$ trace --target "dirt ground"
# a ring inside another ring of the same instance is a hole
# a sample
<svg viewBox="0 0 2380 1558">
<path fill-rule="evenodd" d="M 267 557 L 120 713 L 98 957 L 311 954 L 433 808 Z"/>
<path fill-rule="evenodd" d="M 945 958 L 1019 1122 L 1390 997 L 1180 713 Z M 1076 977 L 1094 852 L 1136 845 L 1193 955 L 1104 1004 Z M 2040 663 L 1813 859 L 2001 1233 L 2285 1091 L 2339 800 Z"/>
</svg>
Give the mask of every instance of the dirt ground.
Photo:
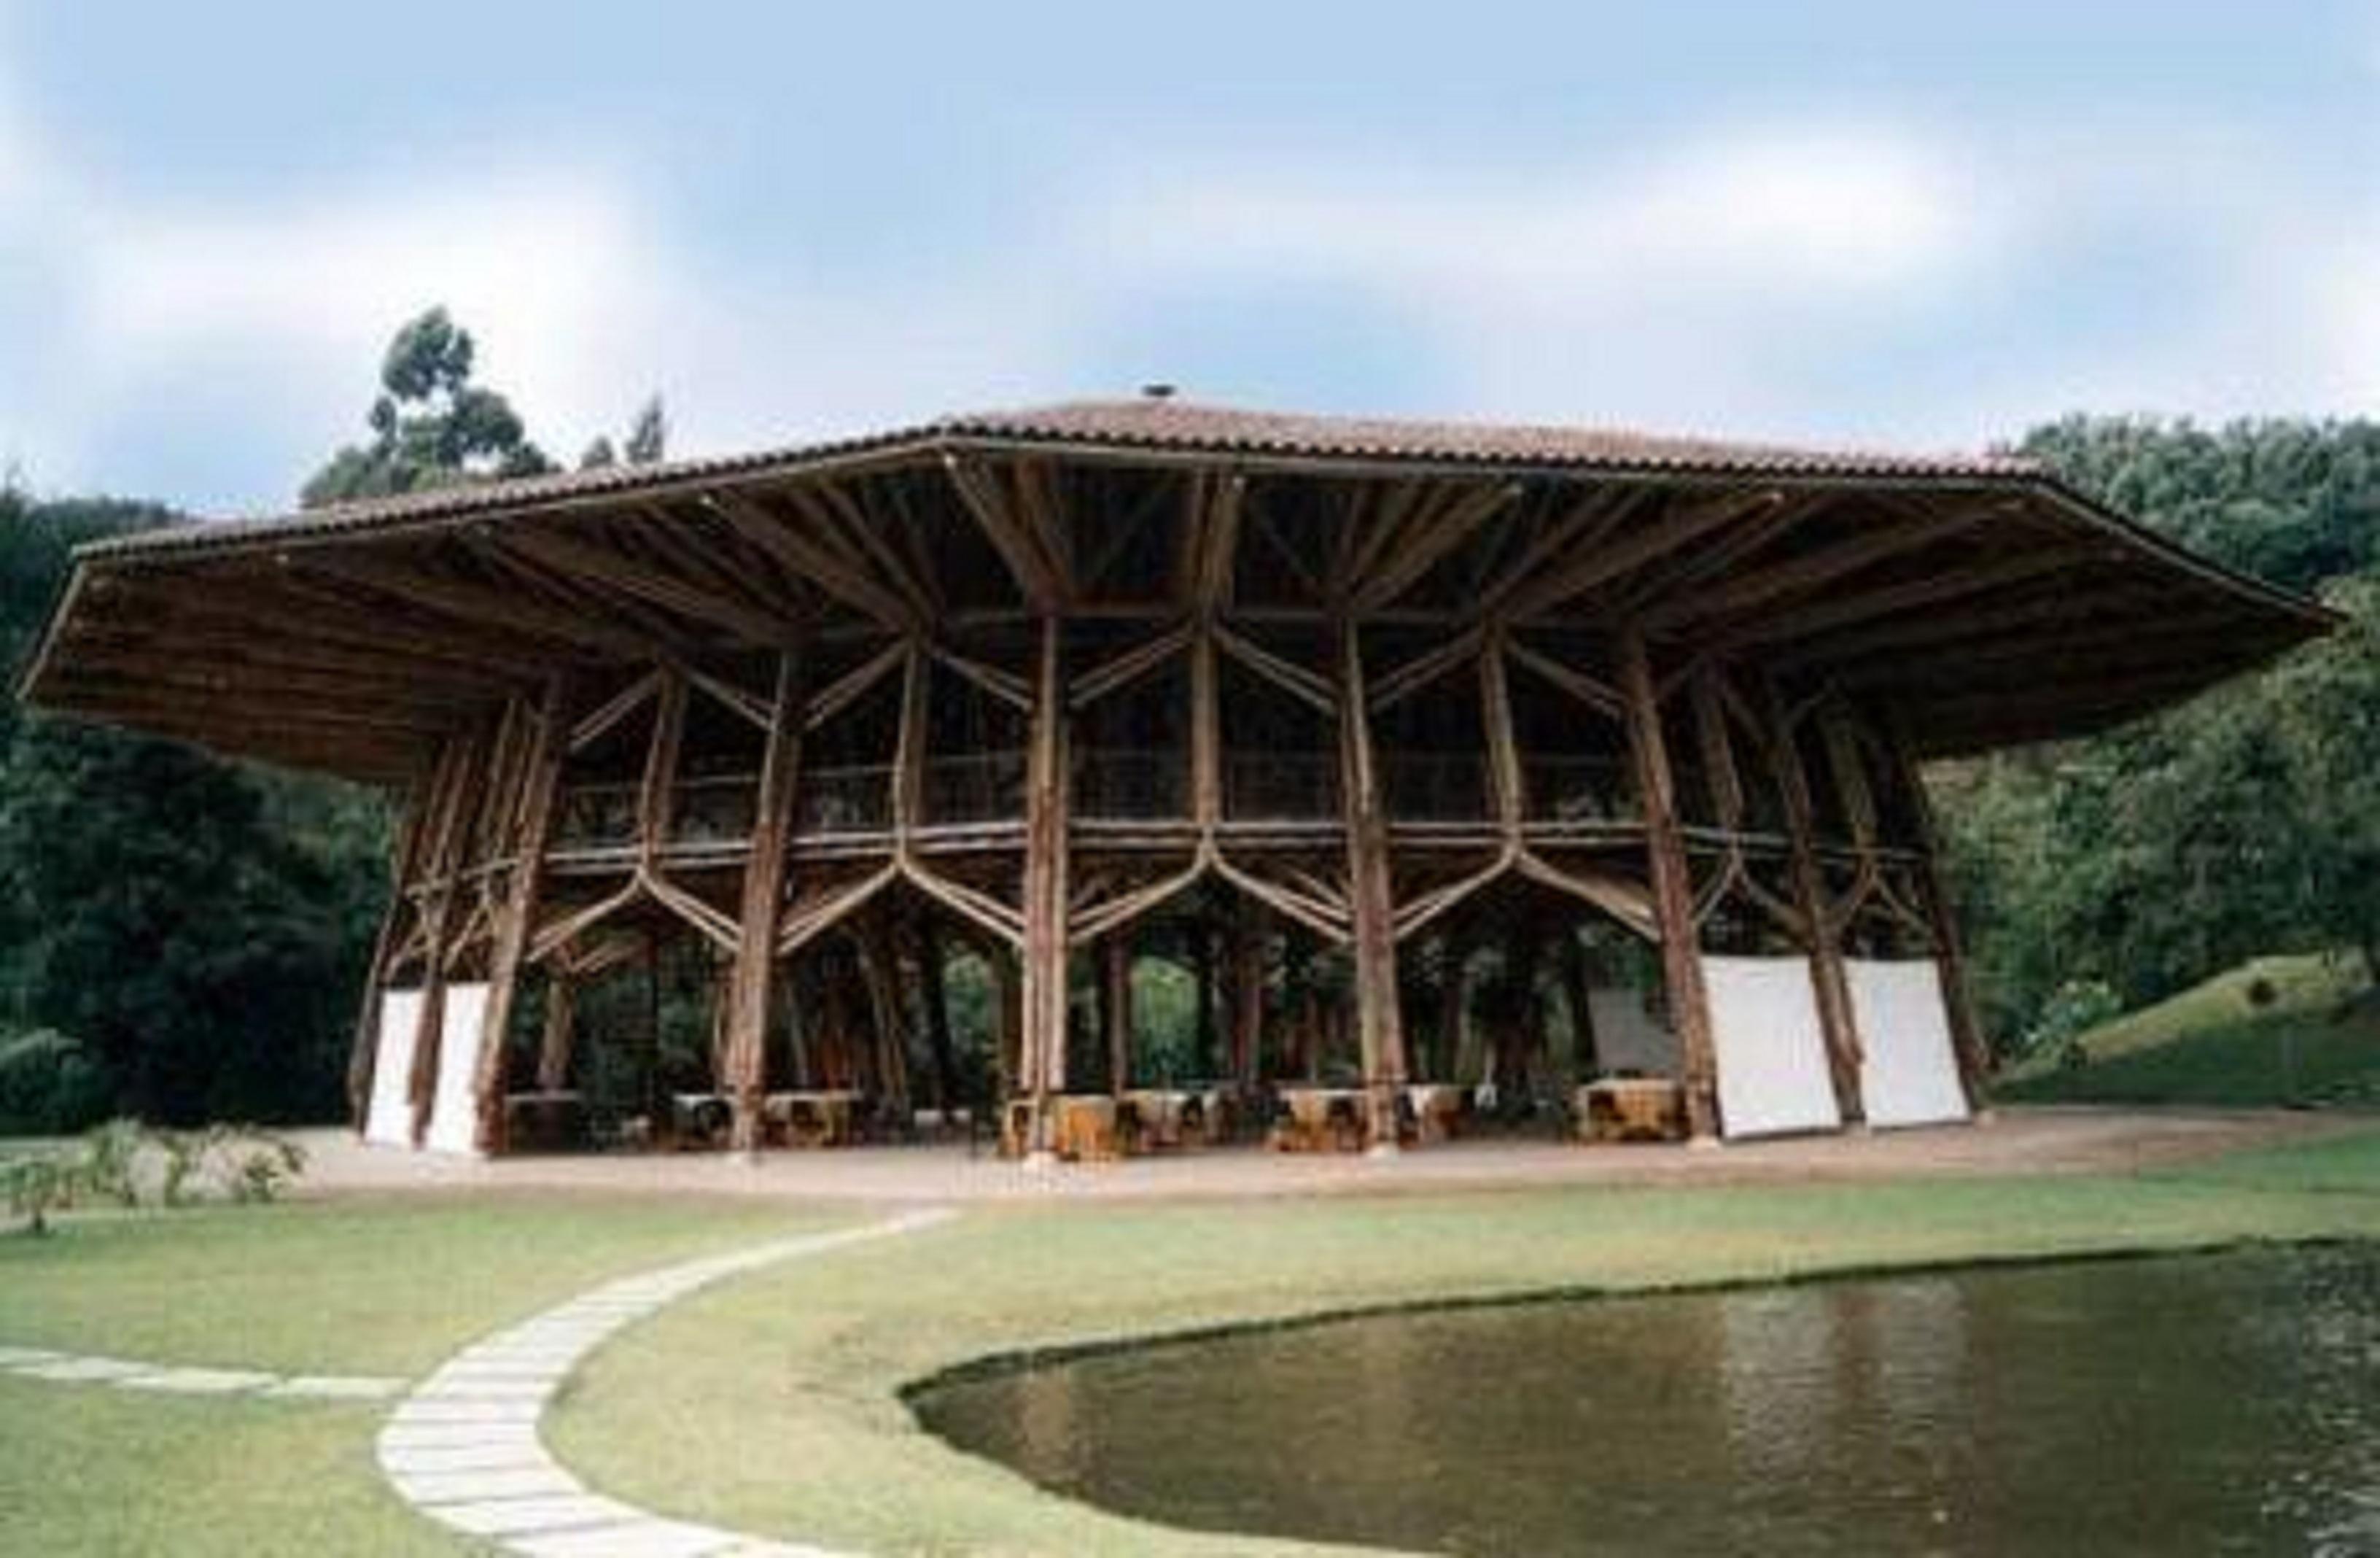
<svg viewBox="0 0 2380 1558">
<path fill-rule="evenodd" d="M 1543 1139 L 1479 1138 L 1408 1150 L 1392 1158 L 1281 1154 L 1248 1146 L 1032 1170 L 962 1142 L 768 1152 L 754 1163 L 714 1152 L 528 1155 L 485 1160 L 363 1146 L 351 1132 L 329 1129 L 298 1133 L 311 1156 L 300 1194 L 470 1188 L 705 1194 L 898 1204 L 1030 1200 L 1212 1199 L 1415 1192 L 1555 1185 L 1603 1186 L 1876 1181 L 1908 1177 L 2122 1172 L 2169 1165 L 2245 1147 L 2311 1138 L 2355 1126 L 2357 1119 L 2308 1114 L 2040 1107 L 2003 1110 L 1986 1123 L 1860 1134 L 1775 1138 L 1699 1150 L 1668 1145 L 1582 1147 Z"/>
</svg>

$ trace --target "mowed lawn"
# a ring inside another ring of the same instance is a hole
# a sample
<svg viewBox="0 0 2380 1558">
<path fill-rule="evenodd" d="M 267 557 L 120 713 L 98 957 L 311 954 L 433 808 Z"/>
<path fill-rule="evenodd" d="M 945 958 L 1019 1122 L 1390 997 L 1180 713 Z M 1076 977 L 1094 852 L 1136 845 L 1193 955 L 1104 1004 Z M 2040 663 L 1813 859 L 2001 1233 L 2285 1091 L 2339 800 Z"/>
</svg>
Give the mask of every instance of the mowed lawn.
<svg viewBox="0 0 2380 1558">
<path fill-rule="evenodd" d="M 1405 1199 L 975 1211 L 917 1236 L 761 1274 L 691 1299 L 598 1354 L 550 1422 L 549 1443 L 595 1485 L 651 1506 L 746 1530 L 872 1552 L 1215 1554 L 1293 1549 L 1142 1526 L 1041 1492 L 1005 1470 L 954 1452 L 917 1428 L 898 1393 L 913 1382 L 987 1356 L 1372 1306 L 1561 1290 L 1615 1291 L 1773 1279 L 1918 1264 L 2196 1247 L 2254 1239 L 2380 1236 L 2380 1128 L 2347 1140 L 2257 1152 L 2155 1175 L 1694 1188 L 1565 1188 Z"/>
<path fill-rule="evenodd" d="M 1389 1304 L 1562 1290 L 1615 1291 L 1944 1262 L 2307 1237 L 2380 1237 L 2380 1127 L 2354 1136 L 2144 1175 L 1682 1188 L 1585 1187 L 1195 1204 L 1077 1202 L 968 1209 L 953 1223 L 745 1277 L 686 1301 L 600 1350 L 547 1419 L 548 1444 L 598 1491 L 721 1525 L 862 1552 L 1236 1553 L 1289 1549 L 1145 1527 L 1053 1498 L 917 1430 L 900 1393 L 919 1378 L 990 1355 Z M 0 1236 L 0 1341 L 177 1362 L 417 1376 L 468 1341 L 616 1273 L 878 1212 L 804 1211 L 747 1202 L 476 1192 L 72 1220 L 51 1240 Z M 0 1552 L 428 1553 L 468 1550 L 398 1503 L 373 1468 L 370 1440 L 385 1406 L 174 1398 L 0 1377 Z"/>
<path fill-rule="evenodd" d="M 708 1201 L 480 1195 L 468 1200 L 415 1197 L 67 1218 L 52 1238 L 0 1235 L 0 1343 L 154 1361 L 310 1372 L 419 1377 L 462 1345 L 608 1277 L 831 1222 L 787 1209 Z M 380 1479 L 370 1445 L 387 1405 L 189 1398 L 0 1376 L 0 1553 L 355 1554 L 455 1552 L 455 1540 L 404 1507 Z"/>
</svg>

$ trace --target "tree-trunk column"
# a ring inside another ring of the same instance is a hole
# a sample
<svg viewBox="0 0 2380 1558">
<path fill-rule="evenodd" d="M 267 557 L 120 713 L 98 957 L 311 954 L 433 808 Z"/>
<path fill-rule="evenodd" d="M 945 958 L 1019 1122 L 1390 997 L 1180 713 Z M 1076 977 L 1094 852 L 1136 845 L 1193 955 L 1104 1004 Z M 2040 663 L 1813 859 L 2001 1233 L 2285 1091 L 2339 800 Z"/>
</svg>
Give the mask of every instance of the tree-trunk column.
<svg viewBox="0 0 2380 1558">
<path fill-rule="evenodd" d="M 1400 1006 L 1387 825 L 1370 739 L 1358 628 L 1351 619 L 1340 623 L 1339 704 L 1342 803 L 1347 842 L 1358 1036 L 1368 1109 L 1368 1134 L 1373 1151 L 1395 1151 L 1397 1144 L 1397 1096 L 1407 1077 Z"/>
<path fill-rule="evenodd" d="M 1934 934 L 1936 960 L 1965 1099 L 1972 1115 L 1987 1119 L 1991 1114 L 1987 1082 L 1992 1064 L 1987 1040 L 1974 1005 L 1963 954 L 1963 943 L 1956 911 L 1940 862 L 1939 834 L 1930 800 L 1903 728 L 1895 720 L 1886 724 L 1896 776 L 1918 831 L 1928 918 Z"/>
<path fill-rule="evenodd" d="M 1681 1044 L 1689 1134 L 1695 1143 L 1715 1144 L 1718 1130 L 1713 1041 L 1694 915 L 1693 887 L 1684 844 L 1676 817 L 1672 776 L 1653 674 L 1642 633 L 1631 628 L 1621 636 L 1619 669 L 1646 843 L 1649 872 L 1670 1010 Z"/>
<path fill-rule="evenodd" d="M 726 1044 L 726 1082 L 733 1106 L 733 1150 L 747 1156 L 756 1154 L 762 1140 L 766 1089 L 766 1037 L 775 986 L 776 946 L 798 773 L 803 716 L 803 662 L 791 651 L 780 656 L 740 902 L 738 937 L 730 980 Z"/>
<path fill-rule="evenodd" d="M 1814 809 L 1806 773 L 1783 696 L 1772 682 L 1762 688 L 1767 742 L 1786 822 L 1796 904 L 1803 921 L 1804 938 L 1839 1114 L 1845 1126 L 1861 1126 L 1865 1118 L 1861 1079 L 1863 1052 L 1844 967 L 1839 932 L 1817 854 Z"/>
<path fill-rule="evenodd" d="M 1027 1153 L 1038 1158 L 1051 1152 L 1050 1096 L 1066 1086 L 1068 824 L 1067 726 L 1061 622 L 1054 615 L 1043 617 L 1037 667 L 1027 792 L 1022 964 L 1021 1085 L 1032 1102 Z"/>
<path fill-rule="evenodd" d="M 504 1147 L 507 1042 L 518 980 L 536 913 L 567 740 L 565 691 L 558 677 L 550 683 L 538 712 L 513 827 L 513 859 L 495 931 L 474 1081 L 474 1148 L 482 1154 L 501 1151 Z"/>
</svg>

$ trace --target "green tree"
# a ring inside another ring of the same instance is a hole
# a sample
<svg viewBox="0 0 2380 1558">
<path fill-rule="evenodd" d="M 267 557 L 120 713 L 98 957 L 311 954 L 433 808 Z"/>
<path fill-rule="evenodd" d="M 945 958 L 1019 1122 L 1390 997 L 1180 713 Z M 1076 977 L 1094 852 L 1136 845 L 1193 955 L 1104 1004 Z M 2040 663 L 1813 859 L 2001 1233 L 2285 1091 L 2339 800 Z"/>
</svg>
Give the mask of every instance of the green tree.
<svg viewBox="0 0 2380 1558">
<path fill-rule="evenodd" d="M 447 486 L 480 480 L 542 474 L 556 468 L 528 436 L 522 420 L 503 395 L 472 383 L 475 349 L 472 338 L 438 306 L 400 327 L 384 356 L 381 375 L 382 392 L 372 403 L 367 420 L 374 436 L 369 444 L 344 446 L 304 485 L 301 501 L 308 506 Z"/>
</svg>

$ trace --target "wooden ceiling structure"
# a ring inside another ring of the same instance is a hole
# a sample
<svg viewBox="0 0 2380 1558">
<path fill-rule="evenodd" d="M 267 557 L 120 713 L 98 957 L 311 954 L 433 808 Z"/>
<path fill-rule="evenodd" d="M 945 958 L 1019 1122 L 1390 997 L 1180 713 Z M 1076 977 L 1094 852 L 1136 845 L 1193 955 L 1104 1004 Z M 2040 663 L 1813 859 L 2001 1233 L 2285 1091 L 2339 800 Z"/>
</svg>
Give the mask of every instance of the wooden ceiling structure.
<svg viewBox="0 0 2380 1558">
<path fill-rule="evenodd" d="M 1660 946 L 1697 1134 L 1718 1129 L 1694 955 L 1740 913 L 1808 951 L 1848 1119 L 1857 1119 L 1856 1046 L 1829 962 L 1859 937 L 1910 935 L 1958 973 L 1913 764 L 2103 728 L 2184 699 L 2325 630 L 2321 608 L 2192 556 L 2021 460 L 1828 453 L 1576 430 L 1273 416 L 1150 397 L 964 417 L 810 448 L 443 490 L 263 520 L 200 522 L 87 546 L 25 683 L 30 701 L 240 756 L 392 787 L 407 798 L 397 895 L 373 982 L 490 979 L 490 1029 L 502 1037 L 520 972 L 594 957 L 606 921 L 633 908 L 672 915 L 733 968 L 722 1079 L 747 1145 L 757 1133 L 774 967 L 887 891 L 911 894 L 1021 968 L 1016 1091 L 1041 1105 L 1064 1088 L 1065 952 L 1116 934 L 1187 891 L 1216 882 L 1350 955 L 1374 1130 L 1392 1135 L 1392 1092 L 1408 1074 L 1396 984 L 1397 946 L 1500 881 L 1524 880 L 1609 916 Z M 500 1139 L 506 1048 L 488 1044 L 481 1140 Z M 1982 1042 L 1955 1000 L 1971 1075 Z"/>
</svg>

